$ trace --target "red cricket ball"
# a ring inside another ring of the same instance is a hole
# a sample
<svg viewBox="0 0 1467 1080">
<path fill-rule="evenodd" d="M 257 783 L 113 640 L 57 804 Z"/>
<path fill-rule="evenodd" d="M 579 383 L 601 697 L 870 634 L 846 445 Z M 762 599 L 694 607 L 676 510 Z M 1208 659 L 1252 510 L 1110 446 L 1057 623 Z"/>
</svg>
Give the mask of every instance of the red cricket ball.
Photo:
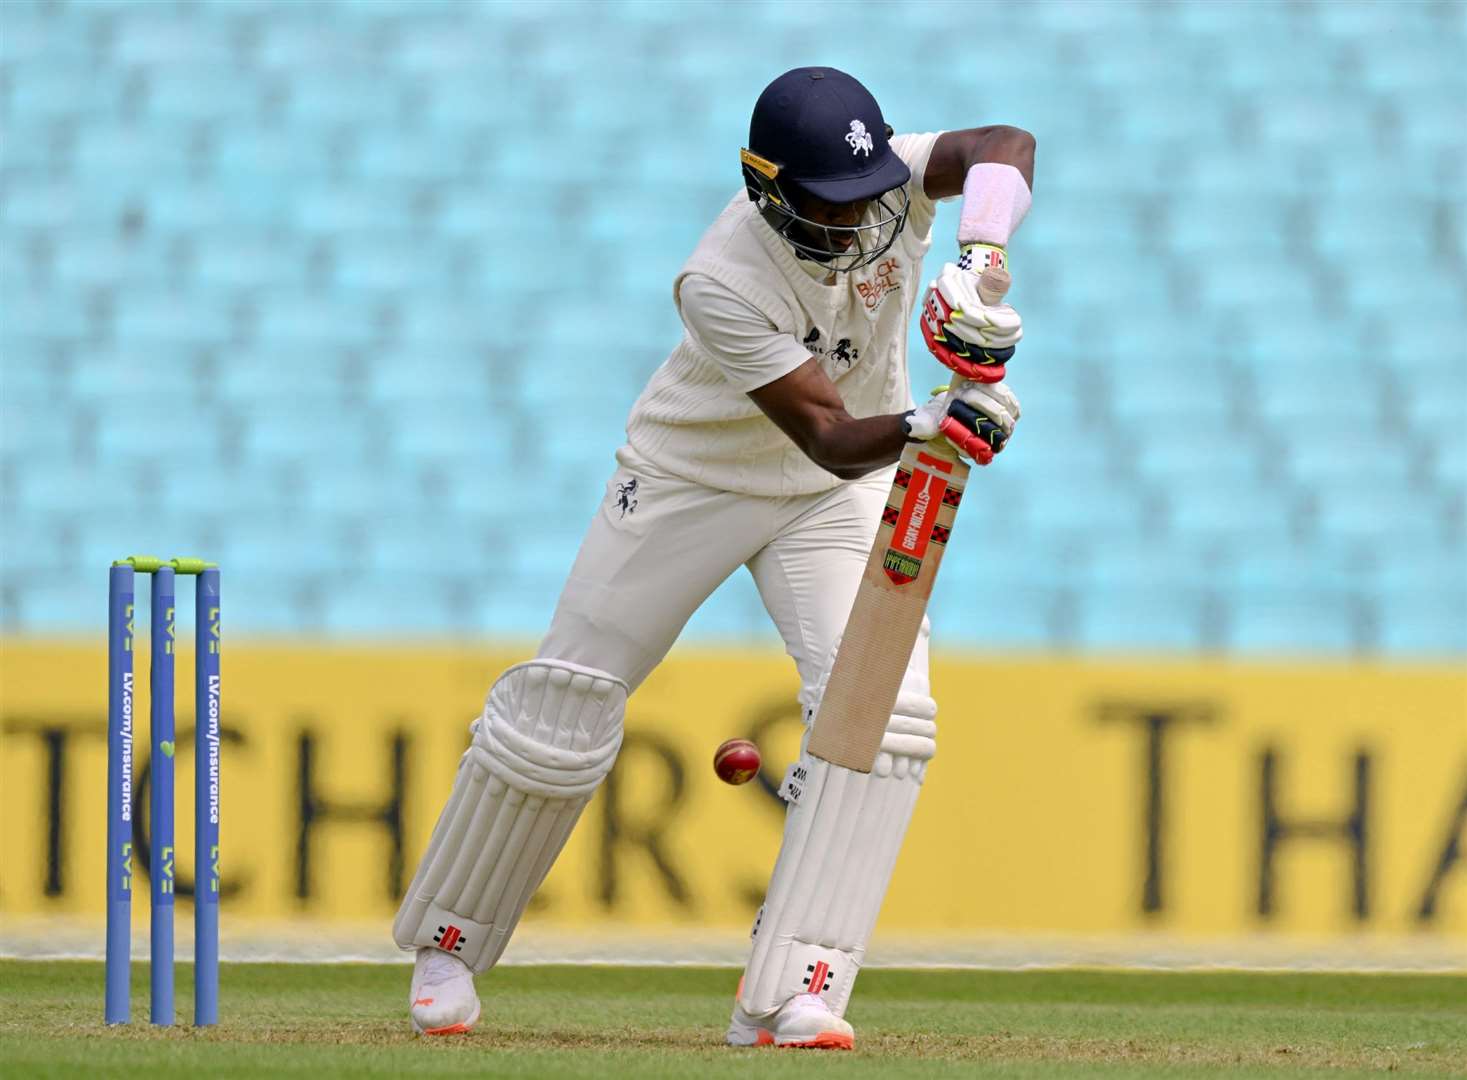
<svg viewBox="0 0 1467 1080">
<path fill-rule="evenodd" d="M 761 762 L 759 750 L 751 741 L 741 738 L 733 738 L 722 743 L 715 752 L 713 760 L 714 769 L 720 779 L 729 784 L 736 785 L 745 783 L 757 775 Z"/>
</svg>

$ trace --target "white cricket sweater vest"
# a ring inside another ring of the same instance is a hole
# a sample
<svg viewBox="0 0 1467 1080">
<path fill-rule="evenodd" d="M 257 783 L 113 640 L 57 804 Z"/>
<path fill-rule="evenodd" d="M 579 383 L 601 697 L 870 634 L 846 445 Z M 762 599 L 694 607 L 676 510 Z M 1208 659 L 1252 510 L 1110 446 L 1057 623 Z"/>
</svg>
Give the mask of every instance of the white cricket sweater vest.
<svg viewBox="0 0 1467 1080">
<path fill-rule="evenodd" d="M 837 386 L 848 412 L 857 417 L 896 413 L 911 408 L 907 363 L 907 334 L 921 282 L 921 259 L 930 246 L 931 210 L 914 216 L 888 253 L 872 265 L 838 277 L 836 285 L 826 286 L 806 275 L 789 247 L 762 219 L 741 191 L 708 229 L 674 281 L 674 295 L 679 304 L 682 278 L 697 272 L 719 282 L 756 307 L 779 330 L 802 342 Z M 716 362 L 686 334 L 655 374 L 633 408 L 627 426 L 628 443 L 617 454 L 620 463 L 635 468 L 638 456 L 675 475 L 722 490 L 765 496 L 807 494 L 830 489 L 843 482 L 810 460 L 747 396 L 729 383 Z"/>
</svg>

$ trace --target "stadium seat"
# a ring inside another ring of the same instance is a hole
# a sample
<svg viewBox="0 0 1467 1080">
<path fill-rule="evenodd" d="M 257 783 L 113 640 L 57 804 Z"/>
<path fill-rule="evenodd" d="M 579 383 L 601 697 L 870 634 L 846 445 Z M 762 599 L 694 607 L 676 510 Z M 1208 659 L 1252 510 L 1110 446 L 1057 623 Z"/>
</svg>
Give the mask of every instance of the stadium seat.
<svg viewBox="0 0 1467 1080">
<path fill-rule="evenodd" d="M 1112 585 L 1091 585 L 1082 592 L 1078 606 L 1074 644 L 1082 650 L 1102 653 L 1113 652 L 1144 655 L 1199 652 L 1211 647 L 1209 606 L 1203 589 L 1194 586 L 1179 588 L 1132 583 Z"/>
<path fill-rule="evenodd" d="M 1244 655 L 1295 658 L 1323 655 L 1346 655 L 1367 650 L 1376 643 L 1369 636 L 1369 622 L 1357 601 L 1330 591 L 1317 591 L 1302 585 L 1286 590 L 1241 593 L 1229 599 L 1223 639 L 1227 650 Z"/>
<path fill-rule="evenodd" d="M 1380 616 L 1379 649 L 1393 659 L 1460 657 L 1467 649 L 1467 589 L 1459 585 L 1447 591 L 1437 587 L 1420 592 L 1385 598 Z"/>
<path fill-rule="evenodd" d="M 1165 506 L 1165 517 L 1173 534 L 1193 545 L 1211 543 L 1232 548 L 1250 545 L 1284 545 L 1294 541 L 1306 525 L 1305 505 L 1290 491 L 1245 477 L 1204 484 L 1179 485 L 1160 494 Z"/>
<path fill-rule="evenodd" d="M 1073 640 L 1076 602 L 1073 589 L 1011 582 L 1005 571 L 1002 606 L 976 606 L 971 600 L 971 592 L 948 580 L 949 569 L 944 566 L 942 582 L 929 605 L 928 613 L 933 625 L 933 647 L 946 653 L 963 652 L 985 656 L 997 654 L 1050 652 L 1071 646 Z"/>
</svg>

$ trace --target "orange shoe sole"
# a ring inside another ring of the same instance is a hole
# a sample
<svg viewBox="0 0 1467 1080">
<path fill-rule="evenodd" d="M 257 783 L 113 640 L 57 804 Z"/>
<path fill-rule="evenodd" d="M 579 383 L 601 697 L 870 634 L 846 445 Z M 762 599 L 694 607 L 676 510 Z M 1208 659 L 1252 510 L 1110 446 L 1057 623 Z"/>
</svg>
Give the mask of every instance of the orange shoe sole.
<svg viewBox="0 0 1467 1080">
<path fill-rule="evenodd" d="M 807 1041 L 778 1044 L 784 1049 L 792 1049 L 852 1050 L 854 1046 L 854 1037 L 836 1032 L 822 1032 L 813 1039 Z"/>
<path fill-rule="evenodd" d="M 439 1028 L 425 1029 L 420 1033 L 426 1036 L 435 1036 L 468 1033 L 474 1025 L 470 1023 L 459 1023 L 452 1025 Z"/>
<path fill-rule="evenodd" d="M 796 1042 L 788 1042 L 777 1044 L 780 1049 L 825 1049 L 852 1050 L 854 1046 L 854 1037 L 836 1032 L 821 1032 L 814 1039 Z M 767 1046 L 776 1045 L 774 1036 L 766 1030 L 759 1030 L 756 1046 Z"/>
</svg>

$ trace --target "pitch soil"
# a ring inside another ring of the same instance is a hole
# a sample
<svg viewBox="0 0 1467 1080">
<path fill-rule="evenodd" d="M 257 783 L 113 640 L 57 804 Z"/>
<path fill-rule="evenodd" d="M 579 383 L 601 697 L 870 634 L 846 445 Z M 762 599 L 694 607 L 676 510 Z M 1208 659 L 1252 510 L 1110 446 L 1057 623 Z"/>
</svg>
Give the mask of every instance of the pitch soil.
<svg viewBox="0 0 1467 1080">
<path fill-rule="evenodd" d="M 148 1077 L 337 1076 L 620 1077 L 922 1077 L 1275 1077 L 1315 1075 L 1333 1080 L 1382 1074 L 1467 1077 L 1467 977 L 1447 976 L 1054 971 L 1024 972 L 874 970 L 864 973 L 849 1017 L 857 1028 L 857 1048 L 849 1053 L 727 1048 L 721 1042 L 738 973 L 730 969 L 590 966 L 505 967 L 480 981 L 484 1018 L 468 1036 L 426 1039 L 412 1037 L 406 1016 L 407 966 L 226 964 L 222 972 L 221 1025 L 208 1030 L 188 1027 L 191 968 L 178 965 L 179 1027 L 160 1029 L 147 1025 L 147 965 L 134 964 L 132 1026 L 108 1028 L 101 1023 L 103 974 L 99 962 L 0 961 L 0 1072 L 7 1078 L 123 1075 Z"/>
</svg>

